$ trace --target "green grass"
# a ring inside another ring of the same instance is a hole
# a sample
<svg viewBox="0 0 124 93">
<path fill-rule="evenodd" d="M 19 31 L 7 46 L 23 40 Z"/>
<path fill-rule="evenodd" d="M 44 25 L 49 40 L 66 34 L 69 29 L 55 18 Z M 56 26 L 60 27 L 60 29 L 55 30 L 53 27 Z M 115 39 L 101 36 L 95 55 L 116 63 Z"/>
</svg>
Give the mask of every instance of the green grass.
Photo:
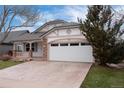
<svg viewBox="0 0 124 93">
<path fill-rule="evenodd" d="M 12 66 L 22 63 L 23 62 L 19 62 L 9 61 L 0 61 L 0 69 L 2 69 Z"/>
<path fill-rule="evenodd" d="M 105 67 L 99 66 L 95 66 L 93 65 L 87 75 L 81 86 L 81 88 L 124 88 L 124 69 L 117 69 Z"/>
</svg>

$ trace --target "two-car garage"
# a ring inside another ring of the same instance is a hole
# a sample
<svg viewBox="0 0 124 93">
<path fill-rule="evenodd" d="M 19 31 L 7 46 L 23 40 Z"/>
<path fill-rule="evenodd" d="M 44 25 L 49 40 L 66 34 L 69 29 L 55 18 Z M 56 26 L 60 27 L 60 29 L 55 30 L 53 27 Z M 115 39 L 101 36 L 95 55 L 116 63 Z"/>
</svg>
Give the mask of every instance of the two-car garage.
<svg viewBox="0 0 124 93">
<path fill-rule="evenodd" d="M 73 42 L 65 42 L 67 41 L 61 42 L 63 40 L 60 40 L 56 42 L 49 43 L 49 60 L 51 61 L 55 61 L 62 62 L 60 61 L 75 62 L 93 62 L 92 49 L 92 47 L 88 44 L 90 43 L 84 42 L 77 42 L 79 41 Z M 73 39 L 72 41 L 74 41 Z"/>
</svg>

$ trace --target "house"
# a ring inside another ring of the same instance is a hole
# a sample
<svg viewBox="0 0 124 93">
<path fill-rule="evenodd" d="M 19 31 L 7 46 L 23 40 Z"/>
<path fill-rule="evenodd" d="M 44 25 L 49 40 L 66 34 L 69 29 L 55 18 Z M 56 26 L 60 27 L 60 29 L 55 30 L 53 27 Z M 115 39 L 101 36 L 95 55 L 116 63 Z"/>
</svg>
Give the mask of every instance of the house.
<svg viewBox="0 0 124 93">
<path fill-rule="evenodd" d="M 13 55 L 14 57 L 27 58 L 31 58 L 33 59 L 40 58 L 40 60 L 47 61 L 55 61 L 59 62 L 63 61 L 70 62 L 93 62 L 92 49 L 92 48 L 88 42 L 82 34 L 79 28 L 79 24 L 77 23 L 71 22 L 67 22 L 63 20 L 55 20 L 47 22 L 33 32 L 31 33 L 27 33 L 18 37 L 16 40 L 13 40 Z"/>
<path fill-rule="evenodd" d="M 0 32 L 0 43 L 1 41 L 0 48 L 0 55 L 8 54 L 9 52 L 13 50 L 13 45 L 12 40 L 14 40 L 18 37 L 26 33 L 30 33 L 29 32 L 28 30 L 22 30 L 18 31 L 13 31 L 8 33 L 8 34 L 7 36 L 4 32 Z M 5 35 L 6 37 L 4 40 Z"/>
</svg>

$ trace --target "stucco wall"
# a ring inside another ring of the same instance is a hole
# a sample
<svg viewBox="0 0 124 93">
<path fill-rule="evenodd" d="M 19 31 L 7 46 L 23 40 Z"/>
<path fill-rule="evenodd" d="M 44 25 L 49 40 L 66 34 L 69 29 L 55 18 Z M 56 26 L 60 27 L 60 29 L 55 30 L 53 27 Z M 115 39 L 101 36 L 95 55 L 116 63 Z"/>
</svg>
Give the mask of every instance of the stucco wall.
<svg viewBox="0 0 124 93">
<path fill-rule="evenodd" d="M 59 39 L 63 39 L 66 38 L 64 39 L 69 38 L 79 38 L 84 39 L 86 38 L 82 35 L 80 30 L 78 29 L 80 28 L 75 28 L 71 29 L 66 29 L 56 30 L 51 33 L 47 36 L 48 40 L 48 43 L 55 40 Z M 70 30 L 70 33 L 68 33 L 68 30 Z"/>
<path fill-rule="evenodd" d="M 63 23 L 60 23 L 56 24 L 52 24 L 44 26 L 39 32 L 47 31 L 51 29 L 56 26 L 61 26 L 62 24 Z"/>
</svg>

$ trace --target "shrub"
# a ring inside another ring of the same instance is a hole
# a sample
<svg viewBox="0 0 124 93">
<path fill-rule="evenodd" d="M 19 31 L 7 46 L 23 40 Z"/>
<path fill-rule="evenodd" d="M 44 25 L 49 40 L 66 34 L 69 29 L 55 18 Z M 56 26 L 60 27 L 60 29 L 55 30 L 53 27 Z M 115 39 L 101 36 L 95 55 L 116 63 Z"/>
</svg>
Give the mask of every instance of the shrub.
<svg viewBox="0 0 124 93">
<path fill-rule="evenodd" d="M 95 59 L 95 63 L 96 62 L 102 65 L 106 65 L 106 63 L 118 63 L 123 61 L 124 59 L 124 41 L 121 37 L 123 34 L 124 33 L 122 29 L 121 31 L 121 28 L 124 22 L 124 16 L 120 17 L 120 19 L 116 20 L 113 21 L 113 15 L 114 15 L 112 11 L 111 6 L 99 5 L 94 5 L 92 6 L 88 6 L 88 13 L 86 17 L 87 17 L 85 21 L 82 21 L 82 19 L 79 19 L 80 26 L 80 30 L 81 30 L 83 35 L 84 35 L 91 45 L 93 49 L 93 55 Z"/>
<path fill-rule="evenodd" d="M 7 55 L 2 55 L 4 56 L 0 56 L 0 60 L 5 61 L 7 61 L 11 59 L 11 56 Z"/>
</svg>

